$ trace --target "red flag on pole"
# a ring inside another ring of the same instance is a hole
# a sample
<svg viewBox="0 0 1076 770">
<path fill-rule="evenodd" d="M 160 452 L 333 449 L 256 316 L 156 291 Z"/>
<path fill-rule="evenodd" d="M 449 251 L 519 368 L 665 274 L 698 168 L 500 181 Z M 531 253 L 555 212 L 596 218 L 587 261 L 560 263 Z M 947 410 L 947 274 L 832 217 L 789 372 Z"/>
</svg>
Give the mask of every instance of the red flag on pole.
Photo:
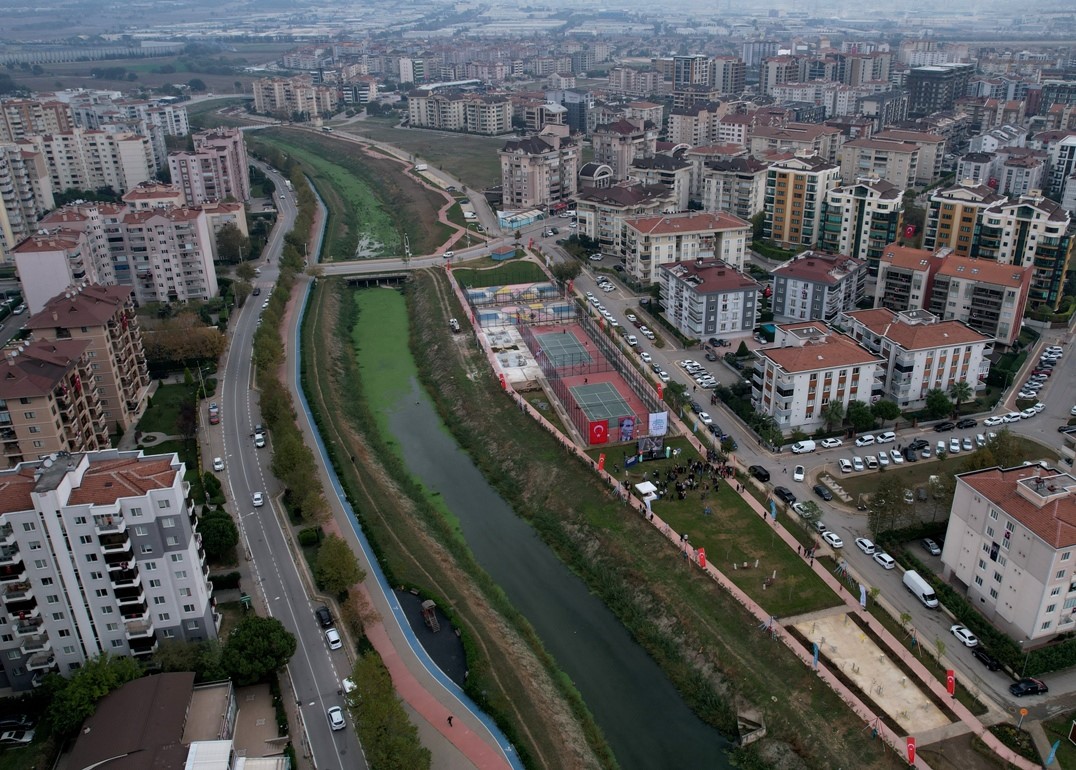
<svg viewBox="0 0 1076 770">
<path fill-rule="evenodd" d="M 706 555 L 705 548 L 697 548 L 698 556 L 698 562 L 700 567 L 706 568 Z"/>
<path fill-rule="evenodd" d="M 598 466 L 599 471 L 603 471 L 605 466 L 606 456 L 603 452 L 599 455 Z"/>
<path fill-rule="evenodd" d="M 663 384 L 659 382 L 657 385 L 657 391 L 658 399 L 661 400 L 663 399 Z"/>
<path fill-rule="evenodd" d="M 947 691 L 950 696 L 955 695 L 955 670 L 949 669 L 946 673 L 946 681 Z"/>
<path fill-rule="evenodd" d="M 500 384 L 503 390 L 507 390 L 507 385 L 505 376 L 502 372 L 498 374 Z"/>
<path fill-rule="evenodd" d="M 608 419 L 605 420 L 593 421 L 589 423 L 589 444 L 604 444 L 608 442 L 609 435 L 608 426 Z"/>
<path fill-rule="evenodd" d="M 916 742 L 916 738 L 909 736 L 907 739 L 907 752 L 909 765 L 915 765 Z"/>
</svg>

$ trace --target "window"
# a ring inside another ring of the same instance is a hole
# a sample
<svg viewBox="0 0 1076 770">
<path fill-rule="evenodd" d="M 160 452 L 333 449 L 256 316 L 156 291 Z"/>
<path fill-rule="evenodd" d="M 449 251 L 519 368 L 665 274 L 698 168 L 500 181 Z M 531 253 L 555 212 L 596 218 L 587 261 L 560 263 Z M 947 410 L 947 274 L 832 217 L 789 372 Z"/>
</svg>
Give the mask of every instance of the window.
<svg viewBox="0 0 1076 770">
<path fill-rule="evenodd" d="M 1059 586 L 1053 588 L 1050 593 L 1051 598 L 1059 595 L 1061 591 L 1061 587 Z"/>
<path fill-rule="evenodd" d="M 981 586 L 982 586 L 984 582 L 981 576 L 975 576 L 974 581 L 976 585 Z"/>
<path fill-rule="evenodd" d="M 133 517 L 139 517 L 143 515 L 142 508 L 140 507 L 132 507 L 129 514 Z"/>
<path fill-rule="evenodd" d="M 997 510 L 996 510 L 991 509 L 989 514 L 990 518 L 995 521 L 999 519 L 999 514 Z"/>
<path fill-rule="evenodd" d="M 73 655 L 76 651 L 76 647 L 72 645 L 67 645 L 62 648 L 64 654 L 69 655 Z"/>
<path fill-rule="evenodd" d="M 28 411 L 30 412 L 24 412 L 24 418 L 27 420 L 31 420 L 36 419 L 36 413 L 32 411 Z"/>
<path fill-rule="evenodd" d="M 90 545 L 93 541 L 93 537 L 88 535 L 84 535 L 79 537 L 79 543 L 83 545 Z"/>
<path fill-rule="evenodd" d="M 172 563 L 179 563 L 183 562 L 183 553 L 174 553 L 170 555 Z"/>
<path fill-rule="evenodd" d="M 1045 621 L 1040 627 L 1040 629 L 1044 631 L 1049 629 L 1052 625 L 1052 621 Z"/>
<path fill-rule="evenodd" d="M 170 620 L 170 613 L 159 613 L 157 617 L 160 622 L 166 622 Z"/>
<path fill-rule="evenodd" d="M 95 589 L 95 595 L 99 598 L 106 598 L 108 595 L 108 589 Z"/>
<path fill-rule="evenodd" d="M 119 624 L 112 622 L 106 624 L 106 630 L 112 632 L 117 632 L 119 629 Z"/>
<path fill-rule="evenodd" d="M 11 660 L 18 660 L 22 655 L 21 650 L 16 649 L 8 651 L 7 657 Z"/>
<path fill-rule="evenodd" d="M 161 579 L 151 579 L 149 582 L 149 588 L 161 588 Z"/>
<path fill-rule="evenodd" d="M 153 548 L 152 544 L 142 544 L 140 547 L 140 554 L 149 554 L 153 553 Z"/>
<path fill-rule="evenodd" d="M 85 555 L 86 561 L 89 562 L 94 562 L 98 561 L 98 554 L 94 553 L 90 553 Z"/>
<path fill-rule="evenodd" d="M 113 639 L 110 643 L 113 648 L 120 648 L 124 646 L 124 641 L 121 639 Z"/>
<path fill-rule="evenodd" d="M 999 572 L 995 571 L 993 577 L 994 581 L 998 583 L 1001 583 L 1003 578 L 1002 574 Z"/>
<path fill-rule="evenodd" d="M 34 551 L 41 550 L 42 546 L 41 541 L 29 541 L 28 546 L 30 551 Z"/>
<path fill-rule="evenodd" d="M 159 500 L 158 503 L 159 508 L 166 509 L 170 508 L 170 501 L 166 499 L 164 500 Z"/>
<path fill-rule="evenodd" d="M 101 612 L 106 615 L 113 614 L 114 608 L 110 605 L 106 605 L 101 607 Z"/>
<path fill-rule="evenodd" d="M 1056 609 L 1056 605 L 1057 604 L 1053 603 L 1049 605 L 1048 605 L 1046 609 L 1046 613 L 1051 613 L 1055 611 Z"/>
<path fill-rule="evenodd" d="M 87 522 L 87 518 L 84 516 L 77 516 L 73 518 L 76 525 L 85 525 Z"/>
<path fill-rule="evenodd" d="M 134 528 L 134 534 L 137 536 L 147 536 L 147 527 L 143 525 L 139 525 Z"/>
<path fill-rule="evenodd" d="M 192 597 L 192 590 L 189 588 L 179 588 L 179 595 L 182 597 Z"/>
<path fill-rule="evenodd" d="M 168 536 L 166 539 L 166 546 L 176 546 L 179 542 L 179 538 L 176 536 Z"/>
<path fill-rule="evenodd" d="M 51 586 L 54 582 L 53 578 L 49 577 L 41 578 L 41 584 L 44 586 Z"/>
<path fill-rule="evenodd" d="M 162 605 L 166 603 L 165 597 L 161 596 L 155 596 L 153 600 L 154 605 Z"/>
<path fill-rule="evenodd" d="M 164 638 L 170 639 L 175 637 L 175 633 L 173 629 L 164 629 L 161 633 Z"/>
<path fill-rule="evenodd" d="M 1071 552 L 1064 552 L 1061 557 L 1061 561 L 1067 561 L 1069 560 L 1071 556 Z"/>
<path fill-rule="evenodd" d="M 38 559 L 34 561 L 34 567 L 38 569 L 45 569 L 47 565 L 45 560 Z"/>
<path fill-rule="evenodd" d="M 185 627 L 189 630 L 198 630 L 199 625 L 197 620 L 188 620 Z"/>
<path fill-rule="evenodd" d="M 186 604 L 182 606 L 185 613 L 192 613 L 196 611 L 195 604 Z"/>
<path fill-rule="evenodd" d="M 993 539 L 995 536 L 995 531 L 993 527 L 989 525 L 986 529 L 986 533 L 987 537 Z"/>
<path fill-rule="evenodd" d="M 61 612 L 57 612 L 52 614 L 52 619 L 55 621 L 63 621 L 65 618 L 65 613 Z"/>
<path fill-rule="evenodd" d="M 985 570 L 987 565 L 986 564 L 985 560 L 981 559 L 979 559 L 978 564 L 978 568 L 981 569 Z"/>
<path fill-rule="evenodd" d="M 146 571 L 155 571 L 157 568 L 157 563 L 154 561 L 148 561 L 144 564 Z"/>
<path fill-rule="evenodd" d="M 175 517 L 170 516 L 168 517 L 162 517 L 160 521 L 163 528 L 175 528 Z"/>
<path fill-rule="evenodd" d="M 1058 571 L 1055 575 L 1055 579 L 1059 580 L 1064 579 L 1066 574 L 1066 570 L 1063 569 Z"/>
<path fill-rule="evenodd" d="M 36 530 L 36 524 L 33 522 L 24 522 L 22 524 L 24 532 L 31 532 Z"/>
<path fill-rule="evenodd" d="M 991 598 L 996 600 L 998 597 L 998 592 L 997 590 L 992 588 L 989 593 Z"/>
</svg>

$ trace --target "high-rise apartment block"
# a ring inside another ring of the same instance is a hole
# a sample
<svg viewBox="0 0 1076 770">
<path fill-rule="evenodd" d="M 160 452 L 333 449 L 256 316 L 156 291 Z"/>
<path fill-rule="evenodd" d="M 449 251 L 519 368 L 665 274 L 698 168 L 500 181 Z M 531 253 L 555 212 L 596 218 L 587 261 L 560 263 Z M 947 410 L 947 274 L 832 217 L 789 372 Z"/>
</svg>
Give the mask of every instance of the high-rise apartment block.
<svg viewBox="0 0 1076 770">
<path fill-rule="evenodd" d="M 765 212 L 763 235 L 784 247 L 813 246 L 818 242 L 822 229 L 823 204 L 828 191 L 839 184 L 839 167 L 812 153 L 805 152 L 774 163 L 768 168 L 764 202 Z"/>
<path fill-rule="evenodd" d="M 828 252 L 853 256 L 866 262 L 871 276 L 877 275 L 879 260 L 885 247 L 896 240 L 900 232 L 903 213 L 903 190 L 883 179 L 867 177 L 859 179 L 853 184 L 831 189 L 826 193 L 822 216 L 821 247 Z"/>
<path fill-rule="evenodd" d="M 91 190 L 110 188 L 120 194 L 134 186 L 155 177 L 157 169 L 153 145 L 148 137 L 133 133 L 112 133 L 105 131 L 74 128 L 70 132 L 28 136 L 18 143 L 22 149 L 40 154 L 48 170 L 53 190 L 62 191 L 70 189 Z"/>
<path fill-rule="evenodd" d="M 39 153 L 25 151 L 14 143 L 0 143 L 0 255 L 8 255 L 15 245 L 33 232 L 40 217 L 55 206 L 51 181 L 46 164 Z"/>
<path fill-rule="evenodd" d="M 409 122 L 412 128 L 426 128 L 489 135 L 500 135 L 512 132 L 513 104 L 507 97 L 459 92 L 433 92 L 426 90 L 415 90 L 408 95 Z"/>
<path fill-rule="evenodd" d="M 638 119 L 625 119 L 597 126 L 592 135 L 592 142 L 594 149 L 594 161 L 608 165 L 612 169 L 614 178 L 620 180 L 628 177 L 632 163 L 637 159 L 654 157 L 659 131 L 659 127 L 652 123 Z"/>
<path fill-rule="evenodd" d="M 4 588 L 0 643 L 4 685 L 20 691 L 40 685 L 50 671 L 67 675 L 91 659 L 105 654 L 137 657 L 152 654 L 161 640 L 203 641 L 215 638 L 220 621 L 214 607 L 205 556 L 197 530 L 198 522 L 184 467 L 176 455 L 145 456 L 140 452 L 102 451 L 58 452 L 44 460 L 0 472 L 0 483 L 6 491 L 0 503 L 0 581 Z"/>
<path fill-rule="evenodd" d="M 43 101 L 32 99 L 7 99 L 0 101 L 0 141 L 7 142 L 19 141 L 35 135 L 66 133 L 72 131 L 76 125 L 71 109 L 68 105 L 58 101 Z"/>
<path fill-rule="evenodd" d="M 750 223 L 728 213 L 689 212 L 662 216 L 645 216 L 625 219 L 623 247 L 626 259 L 627 272 L 641 282 L 649 284 L 660 280 L 659 267 L 664 264 L 697 260 L 719 260 L 737 270 L 742 270 L 751 228 Z"/>
<path fill-rule="evenodd" d="M 544 207 L 571 200 L 576 193 L 579 164 L 579 149 L 577 143 L 566 135 L 567 131 L 557 132 L 550 129 L 565 129 L 565 126 L 551 126 L 537 136 L 508 141 L 500 151 L 503 204 L 506 210 L 516 210 Z"/>
<path fill-rule="evenodd" d="M 337 90 L 328 86 L 314 85 L 308 76 L 299 76 L 291 78 L 264 78 L 253 82 L 254 105 L 256 112 L 283 115 L 289 118 L 293 115 L 298 114 L 311 117 L 334 112 L 338 101 Z"/>
<path fill-rule="evenodd" d="M 238 129 L 220 128 L 213 131 L 200 132 L 194 136 L 194 151 L 171 153 L 168 160 L 172 183 L 182 190 L 185 206 L 196 206 L 212 201 L 220 201 L 229 197 L 242 202 L 250 200 L 249 168 L 243 133 Z"/>
<path fill-rule="evenodd" d="M 930 66 L 916 67 L 910 70 L 906 79 L 906 86 L 909 93 L 909 115 L 915 117 L 952 109 L 958 99 L 966 95 L 968 85 L 975 71 L 975 64 L 953 63 L 945 63 Z"/>
</svg>

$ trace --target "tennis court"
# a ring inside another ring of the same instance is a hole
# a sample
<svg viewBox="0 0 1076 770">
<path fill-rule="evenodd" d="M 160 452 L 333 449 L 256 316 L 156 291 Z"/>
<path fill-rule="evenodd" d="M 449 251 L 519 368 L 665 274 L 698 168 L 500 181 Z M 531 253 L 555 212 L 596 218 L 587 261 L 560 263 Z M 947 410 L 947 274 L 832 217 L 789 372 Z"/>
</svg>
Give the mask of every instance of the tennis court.
<svg viewBox="0 0 1076 770">
<path fill-rule="evenodd" d="M 568 367 L 591 363 L 592 359 L 590 354 L 573 333 L 564 331 L 539 334 L 535 335 L 542 353 L 552 365 L 558 369 Z"/>
<path fill-rule="evenodd" d="M 570 386 L 570 392 L 590 422 L 632 415 L 633 411 L 627 402 L 610 382 L 606 382 Z"/>
</svg>

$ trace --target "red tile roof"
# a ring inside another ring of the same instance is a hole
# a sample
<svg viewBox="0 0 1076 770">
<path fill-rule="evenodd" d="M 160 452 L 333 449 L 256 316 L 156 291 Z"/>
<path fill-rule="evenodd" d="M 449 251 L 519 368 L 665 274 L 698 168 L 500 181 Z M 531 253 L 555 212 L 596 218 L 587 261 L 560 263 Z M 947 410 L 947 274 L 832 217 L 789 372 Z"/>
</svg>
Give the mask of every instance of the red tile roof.
<svg viewBox="0 0 1076 770">
<path fill-rule="evenodd" d="M 1060 474 L 1056 470 L 1035 465 L 1007 469 L 995 468 L 960 475 L 959 479 L 985 498 L 1025 526 L 1048 544 L 1055 548 L 1063 548 L 1076 545 L 1076 499 L 1069 488 L 1069 493 L 1052 500 L 1047 500 L 1041 508 L 1018 491 L 1018 485 L 1021 479 L 1042 478 L 1045 485 L 1054 486 L 1056 490 L 1047 490 L 1052 497 L 1074 481 L 1068 474 Z"/>
<path fill-rule="evenodd" d="M 663 235 L 675 233 L 700 232 L 749 228 L 750 223 L 734 215 L 723 212 L 693 212 L 686 214 L 677 214 L 666 216 L 650 216 L 626 218 L 624 223 L 642 233 L 654 235 Z"/>
<path fill-rule="evenodd" d="M 659 265 L 660 269 L 671 272 L 680 280 L 688 280 L 693 277 L 697 280 L 694 291 L 701 294 L 738 292 L 748 290 L 758 291 L 761 287 L 758 282 L 737 270 L 732 266 L 720 260 L 700 261 L 691 260 Z"/>
<path fill-rule="evenodd" d="M 119 498 L 141 496 L 154 489 L 166 489 L 173 486 L 178 470 L 173 464 L 173 455 L 163 455 L 140 458 L 125 458 L 92 462 L 82 478 L 81 484 L 70 493 L 69 505 L 106 505 L 115 503 Z"/>
<path fill-rule="evenodd" d="M 42 310 L 30 317 L 26 324 L 29 329 L 53 328 L 60 327 L 69 328 L 94 327 L 100 326 L 115 316 L 116 312 L 132 298 L 133 290 L 131 286 L 104 286 L 93 283 L 70 296 L 61 293 L 47 301 Z"/>
<path fill-rule="evenodd" d="M 808 342 L 800 346 L 761 349 L 757 353 L 768 358 L 786 372 L 793 373 L 823 370 L 873 363 L 881 363 L 882 359 L 867 350 L 845 335 L 831 331 L 820 321 L 798 324 L 779 325 L 783 329 L 790 329 L 815 327 L 828 335 L 817 342 Z"/>
<path fill-rule="evenodd" d="M 890 340 L 906 350 L 920 350 L 958 345 L 966 345 L 989 341 L 989 338 L 970 328 L 963 321 L 953 320 L 913 324 L 898 320 L 898 313 L 880 307 L 879 309 L 849 312 L 845 315 L 862 323 L 871 331 Z"/>
<path fill-rule="evenodd" d="M 32 343 L 15 356 L 0 362 L 0 399 L 32 398 L 45 396 L 53 390 L 65 375 L 74 368 L 90 343 L 89 340 L 65 339 L 67 340 L 41 341 Z"/>
<path fill-rule="evenodd" d="M 798 255 L 793 259 L 779 266 L 771 271 L 771 275 L 832 285 L 836 285 L 850 274 L 857 271 L 866 269 L 866 261 L 844 255 L 828 254 L 809 250 Z"/>
<path fill-rule="evenodd" d="M 0 474 L 0 513 L 6 513 L 33 510 L 34 506 L 31 495 L 36 483 L 34 466 L 24 466 L 16 471 Z"/>
</svg>

